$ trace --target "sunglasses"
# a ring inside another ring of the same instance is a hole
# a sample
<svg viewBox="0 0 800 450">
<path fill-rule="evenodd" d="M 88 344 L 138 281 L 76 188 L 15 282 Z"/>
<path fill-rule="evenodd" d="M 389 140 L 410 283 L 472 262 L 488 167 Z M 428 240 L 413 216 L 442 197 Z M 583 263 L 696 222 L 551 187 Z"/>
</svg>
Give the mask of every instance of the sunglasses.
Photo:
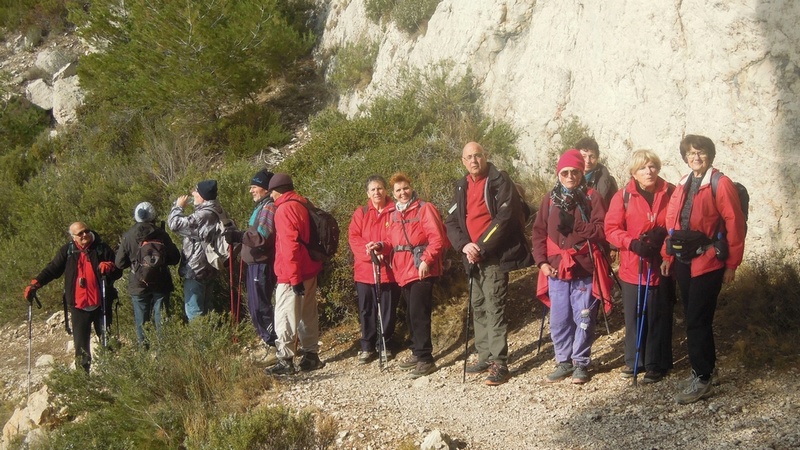
<svg viewBox="0 0 800 450">
<path fill-rule="evenodd" d="M 579 177 L 582 172 L 576 169 L 571 169 L 573 170 L 564 170 L 559 173 L 562 177 Z"/>
<path fill-rule="evenodd" d="M 71 235 L 78 237 L 83 237 L 90 232 L 89 231 L 88 229 L 83 229 Z"/>
</svg>

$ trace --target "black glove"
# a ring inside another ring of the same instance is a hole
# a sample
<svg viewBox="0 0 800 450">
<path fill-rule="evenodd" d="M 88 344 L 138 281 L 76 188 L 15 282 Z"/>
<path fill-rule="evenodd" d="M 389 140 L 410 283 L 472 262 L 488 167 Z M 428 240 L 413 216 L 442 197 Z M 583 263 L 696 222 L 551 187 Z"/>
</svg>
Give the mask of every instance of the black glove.
<svg viewBox="0 0 800 450">
<path fill-rule="evenodd" d="M 301 296 L 305 295 L 305 288 L 303 283 L 302 282 L 292 286 L 293 291 L 296 295 Z"/>
<path fill-rule="evenodd" d="M 632 241 L 631 242 L 629 248 L 632 252 L 643 258 L 649 258 L 655 256 L 658 251 L 642 241 L 642 240 L 637 239 Z"/>
<path fill-rule="evenodd" d="M 574 215 L 571 214 L 563 210 L 559 210 L 559 223 L 556 229 L 563 235 L 568 235 L 573 232 L 575 221 Z"/>
<path fill-rule="evenodd" d="M 656 227 L 641 235 L 639 238 L 649 246 L 659 251 L 668 235 L 667 230 L 663 227 Z"/>
<path fill-rule="evenodd" d="M 233 229 L 229 229 L 224 231 L 223 235 L 225 240 L 227 244 L 231 245 L 232 244 L 241 243 L 243 236 L 243 232 Z"/>
</svg>

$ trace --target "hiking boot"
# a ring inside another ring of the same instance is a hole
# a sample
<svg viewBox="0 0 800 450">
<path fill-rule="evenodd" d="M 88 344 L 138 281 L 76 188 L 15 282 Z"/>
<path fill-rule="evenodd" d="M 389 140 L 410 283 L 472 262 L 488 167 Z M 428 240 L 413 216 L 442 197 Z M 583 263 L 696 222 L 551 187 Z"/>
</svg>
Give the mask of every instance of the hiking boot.
<svg viewBox="0 0 800 450">
<path fill-rule="evenodd" d="M 488 369 L 489 370 L 489 374 L 485 380 L 485 384 L 489 386 L 495 386 L 500 385 L 508 381 L 510 377 L 509 371 L 506 365 L 499 364 L 494 362 L 492 362 Z"/>
<path fill-rule="evenodd" d="M 649 384 L 656 383 L 662 380 L 666 373 L 658 370 L 648 370 L 645 375 L 642 382 L 645 384 Z"/>
<path fill-rule="evenodd" d="M 409 375 L 411 379 L 416 379 L 430 374 L 434 372 L 437 368 L 434 361 L 428 361 L 430 362 L 423 361 L 419 361 L 416 365 L 413 371 L 411 371 Z"/>
<path fill-rule="evenodd" d="M 476 374 L 485 372 L 490 369 L 490 364 L 485 361 L 478 361 L 477 363 L 470 365 L 466 367 L 466 373 L 471 374 Z"/>
<path fill-rule="evenodd" d="M 695 370 L 691 370 L 689 376 L 677 382 L 677 386 L 679 390 L 683 390 L 690 386 L 696 376 Z M 714 384 L 719 385 L 718 373 L 716 368 L 712 371 L 711 379 L 713 380 Z"/>
<path fill-rule="evenodd" d="M 552 383 L 560 381 L 570 376 L 576 368 L 570 363 L 558 363 L 554 371 L 547 375 L 546 380 L 547 382 Z"/>
<path fill-rule="evenodd" d="M 401 361 L 398 365 L 400 369 L 407 370 L 415 369 L 420 362 L 419 357 L 412 355 L 405 359 Z"/>
<path fill-rule="evenodd" d="M 634 374 L 634 369 L 630 367 L 626 366 L 623 366 L 620 370 L 621 377 L 624 378 L 632 378 Z M 640 368 L 636 371 L 638 376 L 638 374 L 640 374 L 646 370 L 644 368 Z"/>
<path fill-rule="evenodd" d="M 683 405 L 693 403 L 699 400 L 709 397 L 712 393 L 712 388 L 711 377 L 707 380 L 703 381 L 700 377 L 693 373 L 694 376 L 689 385 L 682 389 L 682 391 L 675 395 L 675 401 L 679 404 Z"/>
<path fill-rule="evenodd" d="M 310 371 L 320 369 L 326 364 L 319 359 L 318 354 L 309 352 L 304 354 L 298 366 L 300 371 Z"/>
<path fill-rule="evenodd" d="M 268 374 L 275 375 L 293 375 L 296 371 L 291 359 L 279 359 L 277 363 L 273 366 L 265 369 Z"/>
<path fill-rule="evenodd" d="M 269 367 L 274 365 L 278 362 L 277 353 L 277 349 L 273 346 L 267 346 L 266 352 L 264 358 L 264 362 L 268 368 Z"/>
<path fill-rule="evenodd" d="M 587 368 L 584 366 L 576 366 L 572 374 L 572 384 L 583 384 L 587 383 L 590 379 Z"/>
<path fill-rule="evenodd" d="M 361 351 L 358 355 L 358 363 L 361 364 L 366 364 L 370 362 L 375 356 L 375 352 L 369 351 Z"/>
</svg>

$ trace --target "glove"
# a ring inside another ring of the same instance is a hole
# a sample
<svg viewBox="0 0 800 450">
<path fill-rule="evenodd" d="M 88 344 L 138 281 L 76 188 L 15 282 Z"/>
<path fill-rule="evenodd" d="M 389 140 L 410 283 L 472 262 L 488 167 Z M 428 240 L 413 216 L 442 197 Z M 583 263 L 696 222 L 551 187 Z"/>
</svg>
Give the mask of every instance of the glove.
<svg viewBox="0 0 800 450">
<path fill-rule="evenodd" d="M 114 271 L 116 268 L 113 262 L 107 261 L 102 261 L 104 262 L 100 262 L 98 267 L 101 274 L 108 274 Z"/>
<path fill-rule="evenodd" d="M 224 231 L 223 235 L 226 243 L 230 245 L 234 244 L 241 243 L 243 238 L 244 232 L 239 231 L 232 229 Z"/>
<path fill-rule="evenodd" d="M 41 284 L 35 279 L 32 279 L 30 285 L 25 288 L 24 293 L 24 297 L 27 301 L 31 302 L 32 301 L 36 291 L 41 288 Z"/>
<path fill-rule="evenodd" d="M 656 227 L 641 235 L 639 238 L 649 246 L 659 251 L 663 244 L 668 234 L 666 229 L 663 227 Z"/>
<path fill-rule="evenodd" d="M 631 241 L 629 248 L 632 252 L 643 258 L 649 258 L 653 256 L 658 252 L 650 246 L 643 242 L 639 239 L 634 239 L 636 240 Z"/>
<path fill-rule="evenodd" d="M 563 210 L 559 210 L 559 223 L 557 229 L 560 233 L 566 236 L 573 232 L 575 221 L 575 219 L 573 215 Z"/>
<path fill-rule="evenodd" d="M 303 283 L 302 282 L 292 286 L 293 291 L 296 295 L 301 296 L 305 295 L 305 288 Z"/>
</svg>

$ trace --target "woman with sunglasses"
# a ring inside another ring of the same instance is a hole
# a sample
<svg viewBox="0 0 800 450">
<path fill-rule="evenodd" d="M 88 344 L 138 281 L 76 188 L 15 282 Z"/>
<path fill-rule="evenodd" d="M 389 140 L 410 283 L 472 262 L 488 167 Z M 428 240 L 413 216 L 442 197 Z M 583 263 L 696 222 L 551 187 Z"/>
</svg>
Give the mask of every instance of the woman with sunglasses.
<svg viewBox="0 0 800 450">
<path fill-rule="evenodd" d="M 603 226 L 605 210 L 601 196 L 587 186 L 583 173 L 584 161 L 580 152 L 574 148 L 564 153 L 559 159 L 556 172 L 558 180 L 551 192 L 544 197 L 534 223 L 532 233 L 532 252 L 540 270 L 536 294 L 545 304 L 550 306 L 550 327 L 557 365 L 555 370 L 545 378 L 547 382 L 557 382 L 570 377 L 575 385 L 589 382 L 588 367 L 591 361 L 591 347 L 593 340 L 599 298 L 610 300 L 610 284 L 606 267 L 595 267 L 606 263 L 599 247 L 605 242 Z M 594 278 L 603 281 L 604 289 L 593 289 Z"/>
</svg>

